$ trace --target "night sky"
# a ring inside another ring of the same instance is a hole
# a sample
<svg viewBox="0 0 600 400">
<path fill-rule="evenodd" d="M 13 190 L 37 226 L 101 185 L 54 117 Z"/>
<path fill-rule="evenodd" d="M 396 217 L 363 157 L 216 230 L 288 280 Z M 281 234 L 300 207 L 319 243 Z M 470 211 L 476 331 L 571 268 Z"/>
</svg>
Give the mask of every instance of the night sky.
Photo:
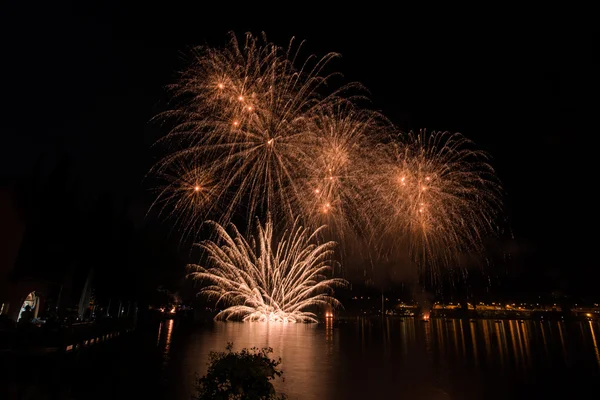
<svg viewBox="0 0 600 400">
<path fill-rule="evenodd" d="M 306 40 L 306 53 L 340 52 L 343 56 L 332 65 L 344 74 L 347 81 L 360 81 L 371 91 L 373 104 L 401 128 L 459 131 L 490 153 L 506 191 L 507 214 L 514 238 L 502 242 L 511 261 L 498 267 L 497 278 L 507 288 L 594 290 L 600 278 L 597 255 L 598 219 L 596 189 L 597 131 L 587 124 L 598 109 L 597 46 L 593 24 L 588 23 L 585 10 L 437 10 L 424 13 L 406 9 L 370 9 L 367 1 L 351 11 L 349 4 L 330 10 L 296 4 L 272 14 L 261 10 L 258 2 L 241 8 L 229 2 L 217 7 L 200 1 L 195 8 L 167 1 L 160 7 L 104 2 L 104 6 L 76 5 L 14 1 L 4 5 L 0 17 L 2 39 L 2 117 L 0 121 L 0 177 L 20 176 L 30 170 L 41 153 L 47 152 L 51 167 L 53 154 L 64 151 L 78 159 L 78 172 L 90 191 L 105 191 L 136 200 L 140 209 L 147 207 L 148 193 L 141 180 L 152 162 L 151 144 L 164 132 L 148 121 L 167 106 L 165 88 L 185 66 L 189 47 L 201 44 L 226 45 L 230 29 L 239 34 L 265 31 L 269 39 L 285 47 L 291 36 Z"/>
</svg>

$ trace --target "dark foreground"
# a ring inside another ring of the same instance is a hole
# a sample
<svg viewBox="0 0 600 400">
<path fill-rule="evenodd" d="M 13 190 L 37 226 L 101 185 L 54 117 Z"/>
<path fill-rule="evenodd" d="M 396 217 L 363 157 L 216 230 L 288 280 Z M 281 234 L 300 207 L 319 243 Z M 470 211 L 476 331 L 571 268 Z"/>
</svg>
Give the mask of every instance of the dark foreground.
<svg viewBox="0 0 600 400">
<path fill-rule="evenodd" d="M 194 394 L 193 382 L 195 373 L 205 374 L 208 351 L 225 349 L 226 342 L 233 342 L 235 348 L 272 346 L 276 357 L 282 356 L 285 381 L 276 382 L 276 387 L 293 399 L 362 399 L 366 398 L 455 399 L 526 399 L 561 396 L 586 398 L 600 389 L 600 325 L 596 322 L 559 322 L 432 319 L 428 324 L 412 319 L 358 319 L 339 323 L 331 321 L 318 325 L 241 323 L 210 323 L 203 326 L 192 326 L 171 320 L 140 328 L 133 332 L 71 352 L 38 353 L 12 352 L 2 354 L 1 386 L 4 399 L 136 399 L 141 398 L 187 400 Z"/>
</svg>

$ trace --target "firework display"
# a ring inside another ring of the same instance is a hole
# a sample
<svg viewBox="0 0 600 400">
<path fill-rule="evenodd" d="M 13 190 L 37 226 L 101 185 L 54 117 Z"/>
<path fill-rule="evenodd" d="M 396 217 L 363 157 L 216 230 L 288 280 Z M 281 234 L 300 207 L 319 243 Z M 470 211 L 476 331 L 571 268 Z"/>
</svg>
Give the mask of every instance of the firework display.
<svg viewBox="0 0 600 400">
<path fill-rule="evenodd" d="M 233 34 L 228 48 L 196 48 L 192 63 L 170 89 L 175 103 L 170 110 L 156 117 L 172 128 L 158 143 L 168 150 L 150 173 L 162 181 L 154 204 L 183 227 L 183 233 L 194 234 L 205 220 L 214 220 L 216 240 L 201 243 L 213 267 L 196 267 L 195 277 L 212 283 L 201 292 L 229 306 L 218 317 L 274 321 L 313 321 L 316 316 L 305 309 L 315 305 L 338 305 L 328 290 L 343 281 L 324 277 L 333 242 L 322 245 L 308 244 L 318 236 L 336 240 L 341 248 L 362 246 L 372 252 L 409 254 L 419 269 L 433 271 L 454 264 L 462 253 L 482 252 L 485 238 L 497 233 L 496 220 L 501 208 L 501 188 L 486 154 L 461 134 L 444 132 L 400 133 L 383 115 L 363 107 L 362 89 L 358 83 L 332 88 L 330 83 L 336 74 L 325 73 L 335 53 L 300 60 L 302 44 L 281 48 L 262 37 L 247 35 L 242 43 Z M 269 219 L 248 242 L 236 229 L 232 239 L 223 227 L 235 220 L 245 219 L 249 234 L 254 219 L 263 220 Z M 273 230 L 287 233 L 276 243 Z M 312 233 L 302 227 L 321 227 Z"/>
<path fill-rule="evenodd" d="M 297 322 L 317 322 L 317 316 L 310 309 L 339 305 L 338 301 L 330 295 L 334 287 L 345 286 L 348 282 L 338 278 L 327 278 L 326 274 L 332 271 L 332 258 L 335 242 L 317 243 L 318 229 L 312 233 L 295 222 L 277 241 L 274 236 L 272 220 L 268 219 L 264 227 L 258 221 L 255 235 L 246 240 L 232 224 L 233 236 L 217 223 L 211 223 L 215 229 L 218 239 L 201 242 L 200 246 L 206 253 L 211 267 L 193 266 L 192 277 L 211 283 L 201 289 L 201 293 L 216 300 L 217 305 L 225 304 L 226 308 L 216 315 L 217 319 L 240 319 L 246 321 Z"/>
<path fill-rule="evenodd" d="M 199 211 L 194 216 L 180 219 L 191 226 L 208 216 L 223 223 L 229 222 L 234 215 L 243 213 L 249 223 L 254 216 L 270 213 L 279 221 L 292 223 L 298 214 L 306 221 L 319 221 L 320 214 L 335 213 L 341 221 L 349 217 L 348 208 L 356 186 L 350 180 L 359 178 L 360 167 L 357 151 L 359 146 L 366 150 L 365 138 L 379 122 L 376 113 L 360 110 L 340 94 L 357 85 L 349 85 L 322 95 L 330 75 L 322 75 L 323 69 L 336 54 L 329 54 L 319 60 L 311 56 L 297 69 L 297 54 L 292 43 L 286 51 L 266 41 L 247 34 L 245 44 L 240 44 L 234 36 L 227 49 L 197 48 L 194 62 L 171 89 L 177 105 L 174 109 L 161 114 L 160 118 L 174 122 L 174 128 L 160 142 L 169 148 L 168 155 L 155 166 L 152 173 L 167 179 L 157 198 L 157 203 L 171 209 Z M 212 207 L 198 207 L 215 202 L 223 205 L 219 213 L 210 213 Z M 181 165 L 190 169 L 181 171 Z M 182 180 L 178 176 L 190 178 Z"/>
<path fill-rule="evenodd" d="M 394 237 L 392 244 L 407 252 L 422 266 L 429 266 L 430 273 L 435 273 L 437 268 L 453 264 L 460 254 L 482 253 L 484 239 L 496 231 L 496 221 L 500 207 L 501 189 L 494 171 L 487 161 L 488 157 L 484 152 L 474 149 L 474 144 L 462 135 L 457 133 L 421 131 L 400 136 L 387 146 L 388 154 L 386 163 L 381 166 L 382 186 L 379 191 L 386 217 L 381 220 L 381 229 Z"/>
</svg>

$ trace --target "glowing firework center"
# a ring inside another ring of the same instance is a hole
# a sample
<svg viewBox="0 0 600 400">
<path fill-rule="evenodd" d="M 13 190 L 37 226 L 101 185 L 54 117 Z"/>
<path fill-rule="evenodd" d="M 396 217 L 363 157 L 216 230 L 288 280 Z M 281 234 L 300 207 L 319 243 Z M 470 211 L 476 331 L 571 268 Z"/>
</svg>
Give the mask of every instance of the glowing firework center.
<svg viewBox="0 0 600 400">
<path fill-rule="evenodd" d="M 332 296 L 334 286 L 347 284 L 344 280 L 329 278 L 333 241 L 317 245 L 315 235 L 298 224 L 314 227 L 327 224 L 327 236 L 335 238 L 343 250 L 353 246 L 375 258 L 409 254 L 419 272 L 435 281 L 440 269 L 459 264 L 462 254 L 482 253 L 485 238 L 500 231 L 495 222 L 501 208 L 501 187 L 485 153 L 476 149 L 471 141 L 458 133 L 436 132 L 400 133 L 383 115 L 360 106 L 353 90 L 361 85 L 351 83 L 336 90 L 327 85 L 332 75 L 324 72 L 336 54 L 330 53 L 321 58 L 309 57 L 303 63 L 299 57 L 300 46 L 284 49 L 248 34 L 242 43 L 233 35 L 228 48 L 198 48 L 193 61 L 177 83 L 171 86 L 175 107 L 158 117 L 171 121 L 172 130 L 160 140 L 170 151 L 151 171 L 163 182 L 154 204 L 183 227 L 183 234 L 196 234 L 206 219 L 213 219 L 218 241 L 205 241 L 201 245 L 208 257 L 207 267 L 198 266 L 193 276 L 207 285 L 201 293 L 228 307 L 216 316 L 220 319 L 241 319 L 247 321 L 316 321 L 315 309 L 340 305 Z M 269 215 L 288 231 L 275 241 L 270 216 L 264 227 L 259 224 L 256 236 L 246 239 L 232 226 L 233 238 L 225 229 L 235 215 L 245 217 L 249 227 L 254 219 Z"/>
<path fill-rule="evenodd" d="M 279 241 L 273 239 L 273 223 L 269 217 L 264 227 L 258 221 L 256 236 L 246 240 L 232 224 L 233 237 L 219 224 L 213 222 L 217 237 L 216 241 L 206 240 L 199 245 L 206 252 L 211 267 L 207 268 L 197 265 L 191 266 L 195 271 L 191 275 L 207 284 L 200 293 L 227 307 L 216 315 L 216 319 L 271 322 L 317 322 L 317 317 L 314 311 L 327 307 L 338 307 L 342 305 L 333 296 L 333 288 L 348 285 L 345 280 L 326 276 L 332 271 L 335 242 L 317 243 L 317 236 L 322 228 L 312 232 L 300 226 L 297 221 L 283 235 Z"/>
</svg>

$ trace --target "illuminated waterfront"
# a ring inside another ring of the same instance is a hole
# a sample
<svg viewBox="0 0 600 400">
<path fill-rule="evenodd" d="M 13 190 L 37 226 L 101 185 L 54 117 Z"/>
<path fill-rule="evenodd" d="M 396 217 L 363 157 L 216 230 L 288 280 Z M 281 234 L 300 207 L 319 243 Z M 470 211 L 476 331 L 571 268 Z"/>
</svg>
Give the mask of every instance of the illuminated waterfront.
<svg viewBox="0 0 600 400">
<path fill-rule="evenodd" d="M 600 320 L 542 321 L 538 320 L 450 319 L 432 317 L 427 323 L 418 318 L 381 317 L 329 318 L 318 324 L 217 322 L 195 325 L 184 320 L 168 319 L 106 341 L 65 353 L 4 353 L 1 383 L 8 384 L 9 399 L 11 393 L 46 393 L 67 399 L 106 399 L 158 398 L 189 400 L 194 393 L 195 376 L 206 374 L 209 351 L 223 351 L 229 341 L 234 343 L 234 349 L 269 346 L 273 348 L 275 358 L 281 357 L 285 381 L 275 380 L 275 388 L 293 399 L 343 399 L 386 398 L 389 393 L 412 399 L 528 399 L 560 395 L 572 398 L 600 388 Z"/>
<path fill-rule="evenodd" d="M 259 346 L 273 346 L 275 357 L 282 357 L 285 382 L 276 383 L 277 389 L 289 395 L 291 399 L 325 399 L 384 398 L 386 393 L 395 392 L 400 397 L 431 399 L 530 398 L 559 392 L 572 395 L 583 389 L 589 390 L 600 380 L 600 364 L 599 347 L 600 323 L 589 321 L 576 322 L 540 321 L 432 319 L 429 324 L 413 319 L 361 319 L 340 323 L 329 319 L 321 324 L 215 323 L 203 328 L 175 330 L 172 336 L 166 337 L 162 328 L 157 349 L 170 349 L 164 362 L 165 390 L 178 399 L 188 399 L 193 392 L 194 373 L 205 374 L 208 351 L 225 349 L 227 342 L 233 342 L 236 348 Z"/>
<path fill-rule="evenodd" d="M 532 8 L 472 19 L 472 12 L 402 12 L 397 4 L 339 8 L 296 3 L 291 7 L 258 7 L 257 3 L 163 4 L 159 7 L 111 2 L 70 4 L 13 2 L 3 24 L 12 37 L 4 53 L 7 81 L 3 105 L 0 187 L 0 400 L 21 399 L 105 400 L 112 399 L 237 400 L 275 397 L 249 394 L 256 389 L 291 399 L 483 399 L 594 398 L 600 391 L 600 276 L 595 235 L 598 213 L 594 198 L 585 192 L 596 177 L 596 156 L 587 125 L 595 106 L 594 26 L 581 21 L 581 8 L 560 7 L 556 16 Z"/>
</svg>

